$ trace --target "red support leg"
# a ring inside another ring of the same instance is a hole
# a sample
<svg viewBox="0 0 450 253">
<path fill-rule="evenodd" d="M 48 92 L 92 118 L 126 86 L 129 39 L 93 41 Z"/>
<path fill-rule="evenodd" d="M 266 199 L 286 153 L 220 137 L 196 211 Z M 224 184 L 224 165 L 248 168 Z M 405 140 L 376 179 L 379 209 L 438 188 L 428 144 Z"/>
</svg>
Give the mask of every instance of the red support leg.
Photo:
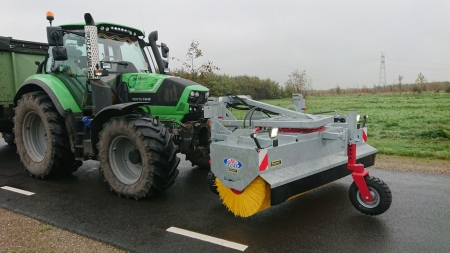
<svg viewBox="0 0 450 253">
<path fill-rule="evenodd" d="M 365 180 L 364 178 L 369 175 L 369 172 L 364 170 L 364 165 L 362 164 L 356 164 L 356 144 L 351 144 L 349 145 L 348 146 L 348 162 L 347 169 L 352 170 L 352 177 L 356 184 L 358 188 L 362 198 L 364 201 L 368 202 L 372 201 L 372 197 L 369 190 Z"/>
</svg>

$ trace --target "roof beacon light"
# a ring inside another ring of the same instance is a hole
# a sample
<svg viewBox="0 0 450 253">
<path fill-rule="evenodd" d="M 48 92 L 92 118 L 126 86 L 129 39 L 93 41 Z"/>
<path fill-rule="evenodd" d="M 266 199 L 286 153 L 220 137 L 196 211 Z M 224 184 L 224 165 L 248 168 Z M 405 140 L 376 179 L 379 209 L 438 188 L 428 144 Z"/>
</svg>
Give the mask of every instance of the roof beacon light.
<svg viewBox="0 0 450 253">
<path fill-rule="evenodd" d="M 52 21 L 54 20 L 54 16 L 53 12 L 49 11 L 46 13 L 46 19 L 49 21 L 50 25 L 51 27 L 52 25 Z"/>
</svg>

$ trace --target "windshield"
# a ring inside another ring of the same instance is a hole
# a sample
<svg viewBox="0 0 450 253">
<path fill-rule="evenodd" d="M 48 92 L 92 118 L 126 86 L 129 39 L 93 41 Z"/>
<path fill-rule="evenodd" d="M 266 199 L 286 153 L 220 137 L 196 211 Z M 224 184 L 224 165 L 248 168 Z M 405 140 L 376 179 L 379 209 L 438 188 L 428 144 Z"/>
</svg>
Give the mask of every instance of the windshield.
<svg viewBox="0 0 450 253">
<path fill-rule="evenodd" d="M 144 57 L 143 52 L 136 38 L 121 35 L 104 33 L 98 33 L 99 55 L 99 60 L 105 62 L 112 62 L 110 71 L 124 72 L 122 69 L 128 69 L 126 72 L 149 72 L 149 67 Z"/>
<path fill-rule="evenodd" d="M 149 67 L 144 57 L 143 52 L 136 38 L 122 35 L 103 33 L 99 33 L 98 38 L 99 60 L 102 62 L 110 62 L 111 67 L 107 70 L 111 72 L 117 72 L 121 73 L 126 72 L 150 72 Z M 70 73 L 79 76 L 87 76 L 87 57 L 84 37 L 71 33 L 64 35 L 64 47 L 66 48 L 68 56 L 68 60 L 64 61 L 57 61 L 54 65 L 54 67 L 59 67 L 63 66 L 67 69 L 70 68 Z M 51 72 L 52 63 L 51 48 L 49 49 L 50 56 L 47 62 L 47 72 Z"/>
</svg>

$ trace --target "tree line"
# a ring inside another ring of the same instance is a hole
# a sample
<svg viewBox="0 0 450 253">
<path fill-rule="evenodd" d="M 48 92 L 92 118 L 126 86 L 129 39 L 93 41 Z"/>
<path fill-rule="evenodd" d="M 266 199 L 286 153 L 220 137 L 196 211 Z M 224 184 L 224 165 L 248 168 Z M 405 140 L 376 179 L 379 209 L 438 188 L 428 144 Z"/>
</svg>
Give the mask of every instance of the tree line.
<svg viewBox="0 0 450 253">
<path fill-rule="evenodd" d="M 305 97 L 311 95 L 315 96 L 363 93 L 394 92 L 411 92 L 420 94 L 422 92 L 432 91 L 436 92 L 443 91 L 450 93 L 450 82 L 433 82 L 429 83 L 422 73 L 419 73 L 415 82 L 411 84 L 403 83 L 403 76 L 399 75 L 393 84 L 381 86 L 374 85 L 372 89 L 365 86 L 362 88 L 348 88 L 344 89 L 337 84 L 335 88 L 327 90 L 313 90 L 313 80 L 307 75 L 305 70 L 294 70 L 288 77 L 287 81 L 282 85 L 275 81 L 268 78 L 264 79 L 254 76 L 243 75 L 233 76 L 225 74 L 217 74 L 216 71 L 221 70 L 210 61 L 203 62 L 201 65 L 196 65 L 196 59 L 203 57 L 203 53 L 199 47 L 199 41 L 193 41 L 188 50 L 186 56 L 186 61 L 173 57 L 171 59 L 181 62 L 181 67 L 173 70 L 171 74 L 194 81 L 209 88 L 211 96 L 222 96 L 228 94 L 250 95 L 254 100 L 268 99 L 289 98 L 294 93 L 300 93 Z"/>
</svg>

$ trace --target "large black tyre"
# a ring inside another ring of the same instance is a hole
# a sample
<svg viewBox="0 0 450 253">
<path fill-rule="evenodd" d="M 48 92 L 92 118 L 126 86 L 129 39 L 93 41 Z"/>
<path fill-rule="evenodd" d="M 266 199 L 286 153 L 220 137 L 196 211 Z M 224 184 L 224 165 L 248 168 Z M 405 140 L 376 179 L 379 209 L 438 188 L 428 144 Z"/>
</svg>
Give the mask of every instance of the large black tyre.
<svg viewBox="0 0 450 253">
<path fill-rule="evenodd" d="M 7 144 L 11 146 L 15 145 L 14 139 L 15 139 L 14 133 L 10 132 L 2 132 L 2 136 Z"/>
<path fill-rule="evenodd" d="M 180 160 L 176 155 L 179 147 L 173 143 L 172 136 L 168 131 L 157 119 L 147 118 L 135 114 L 118 117 L 114 117 L 104 124 L 97 145 L 99 152 L 100 167 L 103 174 L 111 189 L 119 195 L 136 199 L 136 200 L 165 190 L 171 186 L 179 172 L 177 168 Z"/>
<path fill-rule="evenodd" d="M 71 151 L 68 136 L 63 118 L 57 111 L 49 96 L 43 92 L 32 92 L 23 95 L 19 101 L 15 109 L 14 126 L 14 132 L 17 150 L 23 164 L 29 173 L 38 178 L 45 178 L 49 176 L 59 176 L 68 174 L 77 170 L 82 163 L 81 161 L 76 161 Z"/>
<path fill-rule="evenodd" d="M 383 181 L 378 178 L 370 176 L 365 177 L 366 182 L 373 199 L 369 202 L 364 201 L 355 182 L 352 183 L 349 190 L 349 197 L 351 202 L 356 209 L 364 214 L 372 216 L 381 214 L 388 210 L 392 202 L 392 194 L 389 188 Z"/>
</svg>

